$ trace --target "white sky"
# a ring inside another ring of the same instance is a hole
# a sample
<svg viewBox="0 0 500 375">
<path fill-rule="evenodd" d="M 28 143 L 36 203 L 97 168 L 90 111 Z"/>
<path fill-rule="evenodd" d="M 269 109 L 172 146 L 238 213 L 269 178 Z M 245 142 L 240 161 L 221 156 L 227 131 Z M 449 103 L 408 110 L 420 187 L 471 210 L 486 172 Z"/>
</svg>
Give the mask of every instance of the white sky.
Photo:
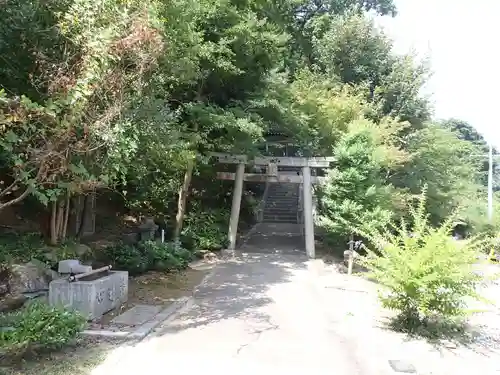
<svg viewBox="0 0 500 375">
<path fill-rule="evenodd" d="M 395 0 L 399 15 L 394 19 L 384 18 L 380 20 L 387 33 L 395 40 L 395 47 L 398 52 L 407 52 L 413 49 L 423 56 L 430 56 L 434 75 L 426 91 L 432 93 L 436 118 L 459 118 L 467 121 L 487 137 L 491 142 L 500 147 L 500 126 L 496 126 L 500 120 L 498 116 L 500 109 L 500 0 Z"/>
</svg>

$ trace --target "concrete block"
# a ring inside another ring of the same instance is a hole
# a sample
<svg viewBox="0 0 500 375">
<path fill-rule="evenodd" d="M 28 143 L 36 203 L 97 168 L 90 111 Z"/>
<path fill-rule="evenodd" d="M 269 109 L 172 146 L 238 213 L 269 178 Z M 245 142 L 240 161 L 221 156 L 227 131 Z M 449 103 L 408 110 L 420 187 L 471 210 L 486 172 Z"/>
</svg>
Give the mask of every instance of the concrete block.
<svg viewBox="0 0 500 375">
<path fill-rule="evenodd" d="M 52 305 L 59 305 L 79 311 L 90 320 L 94 320 L 99 318 L 104 314 L 117 307 L 128 300 L 128 272 L 124 271 L 111 271 L 105 275 L 94 279 L 95 275 L 89 276 L 87 280 L 83 279 L 74 282 L 70 282 L 66 279 L 61 279 L 52 281 L 49 286 L 49 303 Z"/>
</svg>

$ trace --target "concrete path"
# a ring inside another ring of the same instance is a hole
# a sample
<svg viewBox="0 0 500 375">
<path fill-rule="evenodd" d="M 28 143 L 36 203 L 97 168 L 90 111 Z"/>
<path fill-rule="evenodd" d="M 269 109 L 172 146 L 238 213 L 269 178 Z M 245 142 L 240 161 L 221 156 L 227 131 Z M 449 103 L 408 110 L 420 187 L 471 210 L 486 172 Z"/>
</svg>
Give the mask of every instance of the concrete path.
<svg viewBox="0 0 500 375">
<path fill-rule="evenodd" d="M 135 346 L 123 349 L 121 353 L 94 371 L 92 375 L 179 373 L 257 374 L 261 372 L 279 374 L 378 375 L 384 373 L 365 361 L 351 344 L 332 330 L 316 285 L 314 276 L 303 253 L 296 251 L 301 245 L 294 247 L 292 241 L 280 255 L 254 238 L 245 249 L 262 247 L 259 253 L 241 253 L 217 266 L 212 275 L 195 293 L 193 301 L 176 318 L 163 324 L 154 334 Z M 255 236 L 266 237 L 264 233 L 255 232 Z"/>
</svg>

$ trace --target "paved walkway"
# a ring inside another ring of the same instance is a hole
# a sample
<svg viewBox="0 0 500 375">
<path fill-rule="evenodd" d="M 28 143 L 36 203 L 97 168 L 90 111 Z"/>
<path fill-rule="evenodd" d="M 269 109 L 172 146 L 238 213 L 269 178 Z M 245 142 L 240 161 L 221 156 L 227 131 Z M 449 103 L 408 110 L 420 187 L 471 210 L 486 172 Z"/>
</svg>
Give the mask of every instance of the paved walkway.
<svg viewBox="0 0 500 375">
<path fill-rule="evenodd" d="M 274 228 L 267 226 L 256 232 L 241 248 L 246 251 L 218 265 L 209 279 L 196 292 L 192 303 L 173 320 L 165 323 L 150 337 L 133 347 L 122 349 L 122 353 L 95 370 L 92 375 L 175 373 L 181 372 L 194 373 L 246 374 L 262 372 L 278 374 L 379 375 L 385 373 L 367 363 L 346 340 L 332 330 L 315 282 L 315 278 L 301 249 L 302 243 L 293 233 L 283 242 L 288 245 L 278 249 L 268 242 L 270 233 Z"/>
</svg>

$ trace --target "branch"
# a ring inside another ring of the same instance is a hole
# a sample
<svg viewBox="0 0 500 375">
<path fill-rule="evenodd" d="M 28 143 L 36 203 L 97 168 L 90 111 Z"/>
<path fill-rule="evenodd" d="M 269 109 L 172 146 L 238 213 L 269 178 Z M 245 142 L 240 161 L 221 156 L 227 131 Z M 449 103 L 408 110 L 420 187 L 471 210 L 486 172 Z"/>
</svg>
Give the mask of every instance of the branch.
<svg viewBox="0 0 500 375">
<path fill-rule="evenodd" d="M 13 183 L 4 189 L 0 192 L 0 197 L 4 196 L 5 195 L 14 188 L 19 181 L 18 177 L 17 179 L 15 179 Z"/>
<path fill-rule="evenodd" d="M 29 186 L 21 195 L 16 198 L 9 201 L 5 203 L 0 204 L 0 211 L 7 207 L 17 203 L 21 201 L 28 196 L 31 191 L 31 189 Z"/>
<path fill-rule="evenodd" d="M 0 211 L 23 200 L 24 199 L 32 192 L 32 187 L 27 187 L 26 189 L 20 196 L 5 203 L 0 203 Z M 44 168 L 44 164 L 41 164 L 39 169 L 35 178 L 35 181 L 39 179 L 43 173 Z"/>
</svg>

